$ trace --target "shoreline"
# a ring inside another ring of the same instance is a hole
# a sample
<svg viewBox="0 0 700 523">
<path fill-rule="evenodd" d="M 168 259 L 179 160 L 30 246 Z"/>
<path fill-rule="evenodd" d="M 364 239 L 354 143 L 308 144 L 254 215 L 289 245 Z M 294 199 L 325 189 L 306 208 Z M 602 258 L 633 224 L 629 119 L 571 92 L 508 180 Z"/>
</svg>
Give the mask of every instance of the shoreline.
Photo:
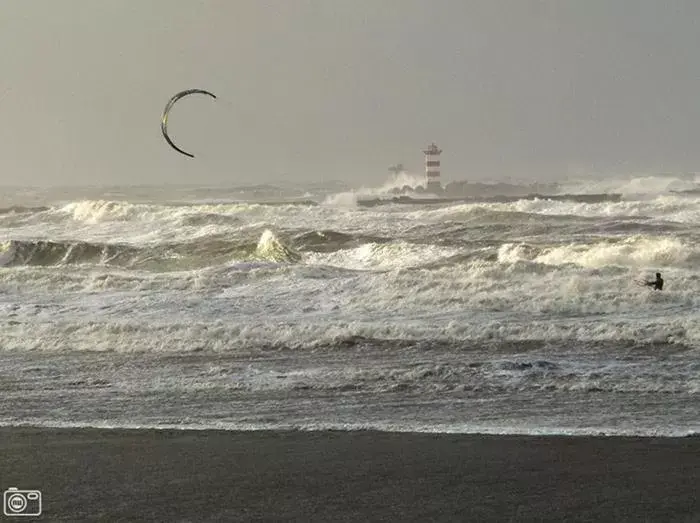
<svg viewBox="0 0 700 523">
<path fill-rule="evenodd" d="M 160 435 L 174 435 L 203 434 L 215 436 L 259 434 L 269 436 L 277 434 L 294 435 L 345 435 L 362 434 L 366 435 L 400 437 L 404 436 L 415 437 L 507 439 L 550 439 L 573 440 L 581 439 L 633 441 L 658 440 L 674 440 L 681 441 L 697 439 L 700 444 L 700 433 L 694 431 L 684 435 L 609 434 L 601 432 L 595 434 L 535 433 L 459 432 L 442 431 L 390 430 L 371 428 L 320 428 L 316 429 L 294 428 L 221 428 L 166 426 L 153 427 L 147 426 L 116 426 L 112 427 L 87 425 L 83 426 L 50 426 L 26 424 L 27 425 L 0 425 L 0 439 L 16 431 L 22 431 L 28 434 L 51 433 L 60 437 L 69 433 L 81 437 L 89 435 L 105 435 L 109 433 L 117 434 L 121 436 L 141 434 Z"/>
<path fill-rule="evenodd" d="M 327 430 L 319 431 L 249 431 L 209 430 L 10 427 L 0 427 L 0 488 L 38 489 L 42 492 L 44 518 L 53 521 L 215 521 L 241 521 L 283 519 L 318 521 L 363 521 L 381 519 L 393 521 L 580 521 L 603 520 L 628 521 L 694 521 L 700 518 L 700 500 L 696 490 L 700 475 L 700 437 L 604 436 L 539 436 Z"/>
</svg>

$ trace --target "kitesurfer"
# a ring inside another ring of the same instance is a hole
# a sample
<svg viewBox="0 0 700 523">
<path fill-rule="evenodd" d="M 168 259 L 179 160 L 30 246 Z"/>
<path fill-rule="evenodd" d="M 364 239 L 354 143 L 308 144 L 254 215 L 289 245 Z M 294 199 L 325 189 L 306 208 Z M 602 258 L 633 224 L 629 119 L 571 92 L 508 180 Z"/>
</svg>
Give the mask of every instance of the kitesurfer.
<svg viewBox="0 0 700 523">
<path fill-rule="evenodd" d="M 661 272 L 657 272 L 655 276 L 656 276 L 655 280 L 647 281 L 643 281 L 644 285 L 649 286 L 654 288 L 654 290 L 659 290 L 659 291 L 663 289 L 664 281 L 661 276 Z"/>
</svg>

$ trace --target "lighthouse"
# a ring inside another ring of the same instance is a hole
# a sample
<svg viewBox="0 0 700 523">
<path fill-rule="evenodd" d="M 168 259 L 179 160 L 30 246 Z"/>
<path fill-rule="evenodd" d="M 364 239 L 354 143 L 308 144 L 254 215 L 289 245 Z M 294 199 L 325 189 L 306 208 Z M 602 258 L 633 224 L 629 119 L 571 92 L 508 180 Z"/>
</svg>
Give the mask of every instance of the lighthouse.
<svg viewBox="0 0 700 523">
<path fill-rule="evenodd" d="M 426 190 L 436 193 L 436 194 L 442 192 L 442 189 L 440 181 L 440 155 L 442 150 L 433 142 L 427 149 L 423 150 L 425 157 L 426 187 Z"/>
</svg>

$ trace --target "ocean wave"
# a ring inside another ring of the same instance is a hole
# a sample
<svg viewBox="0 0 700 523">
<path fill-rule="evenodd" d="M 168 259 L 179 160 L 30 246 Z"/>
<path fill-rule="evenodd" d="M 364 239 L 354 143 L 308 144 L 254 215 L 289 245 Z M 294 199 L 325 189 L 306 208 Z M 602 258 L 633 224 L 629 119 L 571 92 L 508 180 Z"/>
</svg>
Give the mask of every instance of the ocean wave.
<svg viewBox="0 0 700 523">
<path fill-rule="evenodd" d="M 680 239 L 641 236 L 600 239 L 592 236 L 583 241 L 562 243 L 508 242 L 477 238 L 452 241 L 436 238 L 431 243 L 372 238 L 333 231 L 310 231 L 293 237 L 265 230 L 232 239 L 220 236 L 204 236 L 191 241 L 135 245 L 93 242 L 12 240 L 0 246 L 0 280 L 6 287 L 87 290 L 152 290 L 197 289 L 215 293 L 238 285 L 250 278 L 274 278 L 280 281 L 260 292 L 280 292 L 296 284 L 303 293 L 309 279 L 332 280 L 338 277 L 334 290 L 349 299 L 365 286 L 377 304 L 390 299 L 411 311 L 422 306 L 451 307 L 459 302 L 466 307 L 477 307 L 487 311 L 504 311 L 525 308 L 559 314 L 597 310 L 601 305 L 607 313 L 622 310 L 629 299 L 646 302 L 655 298 L 641 293 L 634 280 L 647 279 L 660 269 L 665 273 L 667 291 L 657 299 L 675 301 L 682 305 L 696 303 L 691 295 L 698 282 L 692 271 L 700 259 L 700 251 L 691 243 Z M 356 282 L 355 289 L 344 289 L 346 275 L 364 275 L 363 280 Z"/>
<path fill-rule="evenodd" d="M 329 229 L 327 230 L 315 230 L 302 233 L 294 237 L 294 244 L 299 250 L 315 252 L 332 252 L 344 249 L 354 248 L 368 243 L 377 244 L 390 243 L 394 239 L 385 237 L 359 234 L 346 233 Z"/>
<path fill-rule="evenodd" d="M 47 206 L 24 206 L 18 205 L 8 207 L 0 208 L 0 215 L 15 214 L 29 214 L 38 213 L 46 211 L 51 208 Z"/>
<path fill-rule="evenodd" d="M 616 175 L 606 175 L 603 179 L 591 177 L 583 178 L 577 180 L 573 179 L 561 183 L 561 190 L 583 193 L 608 192 L 617 192 L 629 197 L 648 195 L 655 196 L 680 191 L 690 190 L 697 187 L 698 173 L 647 173 L 648 174 Z"/>
<path fill-rule="evenodd" d="M 203 367 L 195 379 L 188 380 L 188 388 L 236 390 L 250 392 L 343 392 L 378 394 L 398 392 L 409 394 L 444 393 L 498 394 L 511 393 L 559 393 L 564 392 L 590 394 L 611 393 L 654 393 L 695 395 L 700 392 L 700 380 L 689 377 L 695 367 L 690 359 L 677 359 L 672 364 L 644 362 L 641 358 L 613 365 L 601 360 L 579 360 L 573 355 L 541 359 L 523 354 L 500 357 L 498 350 L 489 357 L 483 347 L 473 349 L 474 353 L 466 353 L 457 347 L 450 347 L 431 358 L 417 356 L 415 346 L 405 347 L 413 359 L 403 360 L 394 343 L 391 347 L 392 357 L 376 357 L 387 350 L 379 339 L 371 344 L 372 352 L 349 355 L 337 352 L 338 363 L 316 356 L 311 364 L 305 357 L 296 365 L 274 365 L 264 362 L 242 368 L 238 360 L 231 362 L 224 360 Z M 642 353 L 652 350 L 663 351 L 668 347 L 656 344 L 652 347 L 637 343 L 636 350 Z M 691 356 L 691 351 L 675 346 L 668 349 L 677 357 Z M 175 380 L 154 385 L 152 389 L 172 388 L 182 385 Z M 618 346 L 607 344 L 607 349 L 617 353 Z M 103 386 L 102 379 L 94 387 Z M 348 347 L 333 347 L 338 351 Z"/>
<path fill-rule="evenodd" d="M 4 320 L 0 338 L 3 366 L 0 423 L 16 420 L 162 424 L 172 423 L 296 426 L 368 426 L 466 430 L 478 425 L 489 430 L 558 427 L 568 430 L 659 430 L 687 428 L 697 404 L 700 347 L 698 251 L 700 201 L 687 195 L 625 192 L 624 198 L 569 198 L 580 190 L 564 187 L 560 198 L 521 198 L 479 203 L 449 202 L 433 205 L 354 206 L 355 192 L 314 205 L 321 195 L 250 186 L 257 202 L 239 202 L 246 194 L 216 188 L 116 191 L 9 201 L 0 216 L 0 312 Z M 662 293 L 638 286 L 634 280 L 650 278 L 659 269 L 667 282 Z M 31 390 L 32 402 L 19 401 Z M 323 196 L 344 190 L 333 186 Z"/>
<path fill-rule="evenodd" d="M 148 270 L 173 270 L 194 269 L 238 261 L 265 260 L 269 261 L 298 262 L 301 258 L 300 254 L 280 240 L 271 231 L 265 230 L 256 242 L 233 241 L 207 237 L 190 242 L 168 243 L 151 246 L 135 246 L 127 244 L 109 243 L 96 243 L 79 241 L 21 240 L 10 240 L 0 246 L 0 267 L 37 266 L 92 265 L 108 266 Z"/>
<path fill-rule="evenodd" d="M 153 203 L 133 203 L 126 201 L 84 200 L 72 202 L 50 209 L 53 216 L 78 222 L 93 224 L 99 224 L 113 222 L 151 222 L 158 221 L 171 223 L 192 225 L 213 224 L 229 221 L 234 221 L 244 215 L 270 214 L 287 211 L 302 212 L 317 205 L 314 201 L 306 200 L 300 201 L 256 202 L 236 201 L 212 203 L 173 202 Z M 207 216 L 211 221 L 207 222 Z"/>
<path fill-rule="evenodd" d="M 700 205 L 697 200 L 668 195 L 646 200 L 624 200 L 616 202 L 607 201 L 595 202 L 579 202 L 549 199 L 518 199 L 509 203 L 465 202 L 453 202 L 449 204 L 406 211 L 409 215 L 432 221 L 440 220 L 471 219 L 475 217 L 488 216 L 499 217 L 488 213 L 499 213 L 507 221 L 513 221 L 513 217 L 521 217 L 549 219 L 556 217 L 566 220 L 594 220 L 598 219 L 627 221 L 628 220 L 659 220 L 668 223 L 675 222 L 681 224 L 696 222 L 700 217 Z"/>
<path fill-rule="evenodd" d="M 498 261 L 506 263 L 513 263 L 519 261 L 526 261 L 557 266 L 574 265 L 590 268 L 599 268 L 611 266 L 618 266 L 644 268 L 664 268 L 669 267 L 690 268 L 695 267 L 700 260 L 700 251 L 693 246 L 675 238 L 638 236 L 615 239 L 607 239 L 590 243 L 572 243 L 560 245 L 535 245 L 523 243 L 506 243 L 498 248 Z"/>
<path fill-rule="evenodd" d="M 193 215 L 197 216 L 203 214 L 234 215 L 261 207 L 258 203 L 249 203 L 213 204 L 214 205 L 177 203 L 173 204 L 157 204 L 133 203 L 122 201 L 85 200 L 85 201 L 72 202 L 54 210 L 59 214 L 70 218 L 76 221 L 96 224 L 104 222 L 117 221 L 139 221 L 170 220 L 191 219 Z"/>
<path fill-rule="evenodd" d="M 341 350 L 403 350 L 411 346 L 427 352 L 447 347 L 469 352 L 486 348 L 492 351 L 529 350 L 546 344 L 550 353 L 568 353 L 575 347 L 580 355 L 612 347 L 634 352 L 634 347 L 684 347 L 697 352 L 700 341 L 700 330 L 692 316 L 660 312 L 657 316 L 642 320 L 634 315 L 618 315 L 608 321 L 603 315 L 590 314 L 566 317 L 555 313 L 520 319 L 506 315 L 500 320 L 475 313 L 450 311 L 424 322 L 403 320 L 399 312 L 381 316 L 379 310 L 362 320 L 343 321 L 341 313 L 356 306 L 337 307 L 327 304 L 324 310 L 307 309 L 301 301 L 289 309 L 282 304 L 264 300 L 260 305 L 249 299 L 200 292 L 196 294 L 185 292 L 173 293 L 168 303 L 141 297 L 115 295 L 110 300 L 85 295 L 82 300 L 83 305 L 51 303 L 40 306 L 33 304 L 17 307 L 2 306 L 7 320 L 0 339 L 2 350 L 63 352 L 78 351 L 143 352 L 183 354 L 201 351 L 226 354 L 255 354 L 273 351 L 323 352 Z M 207 308 L 211 314 L 206 320 L 195 312 L 198 306 Z"/>
<path fill-rule="evenodd" d="M 444 227 L 441 232 L 428 237 L 427 230 L 413 236 L 414 240 L 397 240 L 339 235 L 325 242 L 319 237 L 317 243 L 308 242 L 309 236 L 305 236 L 304 250 L 312 251 L 306 258 L 306 263 L 338 266 L 351 269 L 397 270 L 410 267 L 431 269 L 454 267 L 472 270 L 469 264 L 492 264 L 492 270 L 502 270 L 503 266 L 525 262 L 564 269 L 571 266 L 593 269 L 624 267 L 629 269 L 646 270 L 669 268 L 692 269 L 700 260 L 700 250 L 694 246 L 694 242 L 673 238 L 637 234 L 633 236 L 623 235 L 602 239 L 593 231 L 581 231 L 575 241 L 551 243 L 532 236 L 533 242 L 499 241 L 493 230 L 484 235 L 474 234 L 473 230 L 457 224 L 452 228 Z M 414 232 L 409 230 L 405 235 L 410 238 Z M 531 266 L 529 270 L 537 272 L 537 267 Z"/>
<path fill-rule="evenodd" d="M 28 336 L 20 353 L 13 335 L 2 335 L 2 343 L 8 368 L 29 358 L 32 364 L 14 368 L 0 384 L 0 392 L 17 394 L 44 381 L 54 390 L 77 390 L 81 391 L 137 389 L 144 393 L 178 392 L 191 394 L 199 391 L 292 394 L 334 394 L 338 398 L 345 394 L 369 394 L 375 400 L 385 394 L 456 394 L 478 397 L 515 394 L 520 398 L 557 394 L 597 395 L 606 394 L 669 394 L 693 397 L 700 393 L 696 347 L 681 343 L 645 342 L 630 339 L 608 340 L 577 340 L 535 339 L 500 342 L 483 340 L 391 339 L 351 336 L 322 340 L 307 346 L 279 341 L 241 344 L 242 339 L 214 340 L 233 333 L 233 328 L 221 325 L 212 329 L 202 325 L 188 325 L 190 335 L 184 338 L 185 330 L 169 326 L 136 329 L 121 325 L 92 325 L 73 329 L 60 347 L 56 345 L 58 338 L 48 327 L 39 327 L 46 339 L 41 343 L 37 334 Z M 79 371 L 59 372 L 68 360 L 78 357 L 83 352 L 82 366 Z M 105 352 L 113 353 L 109 369 L 91 362 L 106 358 Z M 101 335 L 92 337 L 93 346 L 87 350 L 82 343 L 90 330 Z M 131 344 L 140 333 L 141 345 Z"/>
<path fill-rule="evenodd" d="M 675 196 L 664 196 L 647 201 L 633 201 L 586 203 L 552 199 L 520 199 L 506 203 L 467 203 L 460 201 L 434 206 L 398 206 L 379 209 L 352 207 L 343 211 L 332 205 L 317 205 L 310 202 L 279 202 L 257 203 L 246 202 L 214 203 L 138 203 L 122 201 L 96 200 L 76 201 L 53 207 L 27 207 L 25 212 L 0 214 L 0 225 L 8 230 L 41 232 L 42 227 L 53 234 L 73 232 L 86 242 L 96 238 L 119 238 L 127 242 L 131 239 L 151 242 L 190 238 L 210 232 L 233 234 L 254 224 L 260 224 L 267 228 L 295 230 L 294 235 L 315 231 L 370 237 L 401 239 L 409 228 L 429 227 L 424 240 L 445 232 L 439 227 L 458 221 L 466 228 L 479 228 L 482 233 L 533 235 L 546 233 L 546 227 L 555 227 L 562 235 L 575 233 L 575 226 L 593 231 L 601 219 L 607 233 L 614 234 L 678 231 L 700 219 L 700 205 L 693 200 Z M 410 240 L 420 241 L 414 234 Z M 306 240 L 313 241 L 310 235 Z"/>
<path fill-rule="evenodd" d="M 44 266 L 86 263 L 110 263 L 119 264 L 136 257 L 139 250 L 125 245 L 93 244 L 86 242 L 68 242 L 11 240 L 3 245 L 0 251 L 0 266 L 8 267 L 25 265 L 32 266 Z"/>
</svg>

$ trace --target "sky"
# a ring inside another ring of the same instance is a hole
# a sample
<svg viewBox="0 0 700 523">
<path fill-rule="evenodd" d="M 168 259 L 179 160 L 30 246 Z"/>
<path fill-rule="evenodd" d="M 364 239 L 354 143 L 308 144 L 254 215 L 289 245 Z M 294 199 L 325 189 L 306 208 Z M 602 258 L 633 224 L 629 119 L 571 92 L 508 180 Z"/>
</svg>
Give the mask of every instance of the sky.
<svg viewBox="0 0 700 523">
<path fill-rule="evenodd" d="M 700 59 L 700 2 L 689 0 L 298 0 L 0 0 L 0 185 L 213 183 L 236 184 L 341 180 L 358 186 L 384 182 L 390 165 L 402 162 L 410 172 L 423 172 L 422 149 L 434 140 L 442 149 L 443 180 L 504 181 L 514 179 L 558 180 L 580 174 L 687 171 L 700 171 Z M 196 158 L 181 156 L 167 145 L 160 134 L 160 114 L 171 95 L 185 88 L 208 89 L 219 98 L 191 96 L 174 107 L 169 124 L 173 139 Z"/>
</svg>

